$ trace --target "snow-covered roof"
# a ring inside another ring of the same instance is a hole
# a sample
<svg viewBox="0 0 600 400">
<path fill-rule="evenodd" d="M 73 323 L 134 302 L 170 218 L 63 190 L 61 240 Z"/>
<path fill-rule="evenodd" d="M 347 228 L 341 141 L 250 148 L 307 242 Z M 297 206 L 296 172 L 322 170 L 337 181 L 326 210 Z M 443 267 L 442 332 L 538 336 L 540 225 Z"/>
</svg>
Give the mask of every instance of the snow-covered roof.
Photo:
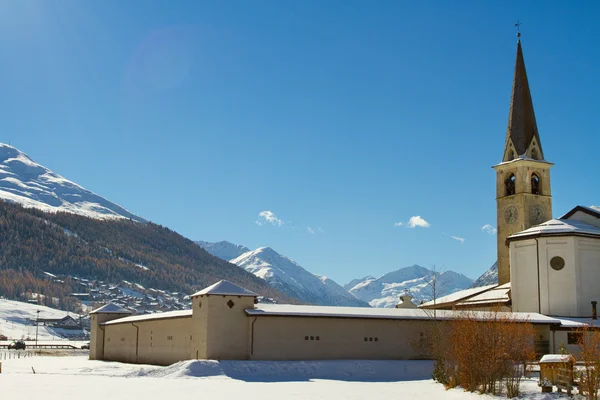
<svg viewBox="0 0 600 400">
<path fill-rule="evenodd" d="M 435 302 L 433 300 L 422 304 L 421 303 L 420 307 L 429 307 L 434 306 L 434 303 L 436 307 L 454 303 L 467 298 L 478 294 L 484 292 L 499 285 L 496 284 L 492 284 L 463 290 L 459 291 L 453 293 L 436 299 Z"/>
<path fill-rule="evenodd" d="M 126 317 L 117 319 L 106 322 L 101 325 L 110 325 L 124 323 L 128 323 L 142 321 L 164 319 L 192 317 L 192 310 L 178 310 L 174 311 L 155 313 Z"/>
<path fill-rule="evenodd" d="M 90 314 L 103 313 L 131 314 L 131 311 L 125 309 L 113 303 L 109 303 L 97 309 L 90 312 Z"/>
<path fill-rule="evenodd" d="M 254 308 L 245 310 L 246 314 L 252 316 L 284 316 L 307 317 L 326 317 L 349 318 L 378 319 L 417 320 L 433 320 L 433 310 L 417 309 L 386 308 L 345 307 L 327 306 L 291 305 L 273 304 L 259 304 Z M 453 320 L 471 316 L 478 320 L 485 320 L 495 317 L 496 313 L 488 311 L 466 311 L 436 310 L 436 318 L 439 320 Z M 500 315 L 506 315 L 519 321 L 528 322 L 536 324 L 560 324 L 560 320 L 537 313 L 513 312 L 509 313 L 497 313 Z"/>
<path fill-rule="evenodd" d="M 572 328 L 593 327 L 597 328 L 600 327 L 600 320 L 593 320 L 592 318 L 576 317 L 554 317 L 561 321 L 561 327 Z"/>
<path fill-rule="evenodd" d="M 198 292 L 193 294 L 192 297 L 203 295 L 218 295 L 241 296 L 250 296 L 255 297 L 259 295 L 239 286 L 229 281 L 225 280 L 222 280 Z"/>
<path fill-rule="evenodd" d="M 540 359 L 539 363 L 562 363 L 571 361 L 575 361 L 574 357 L 572 355 L 568 354 L 546 354 Z"/>
<path fill-rule="evenodd" d="M 591 225 L 581 221 L 575 220 L 552 219 L 541 224 L 509 236 L 508 239 L 515 239 L 533 236 L 556 235 L 591 235 L 600 237 L 600 228 Z"/>
<path fill-rule="evenodd" d="M 502 303 L 506 303 L 510 301 L 509 293 L 511 288 L 510 282 L 508 283 L 494 287 L 477 295 L 461 301 L 457 303 L 457 306 L 467 306 L 491 304 Z"/>
</svg>

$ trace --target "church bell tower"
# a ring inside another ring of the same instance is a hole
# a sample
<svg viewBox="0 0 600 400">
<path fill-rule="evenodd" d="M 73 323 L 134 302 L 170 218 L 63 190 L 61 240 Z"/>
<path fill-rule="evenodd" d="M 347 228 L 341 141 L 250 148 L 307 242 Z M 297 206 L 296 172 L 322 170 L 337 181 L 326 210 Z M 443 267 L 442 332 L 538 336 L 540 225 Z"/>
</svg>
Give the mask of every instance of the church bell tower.
<svg viewBox="0 0 600 400">
<path fill-rule="evenodd" d="M 507 131 L 502 162 L 493 167 L 496 172 L 498 278 L 499 284 L 510 282 L 510 267 L 509 250 L 506 240 L 508 236 L 549 220 L 552 216 L 552 204 L 550 180 L 550 168 L 554 165 L 545 160 L 537 127 L 533 105 L 525 67 L 521 43 L 519 38 L 517 49 Z"/>
</svg>

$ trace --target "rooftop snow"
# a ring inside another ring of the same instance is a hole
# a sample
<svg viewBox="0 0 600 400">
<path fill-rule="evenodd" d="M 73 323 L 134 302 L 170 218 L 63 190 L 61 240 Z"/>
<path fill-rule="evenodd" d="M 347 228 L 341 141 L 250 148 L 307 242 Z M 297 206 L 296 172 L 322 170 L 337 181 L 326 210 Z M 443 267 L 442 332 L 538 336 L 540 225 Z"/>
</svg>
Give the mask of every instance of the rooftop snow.
<svg viewBox="0 0 600 400">
<path fill-rule="evenodd" d="M 112 313 L 127 314 L 131 314 L 131 312 L 113 303 L 109 303 L 97 309 L 90 312 L 90 314 L 101 313 Z"/>
<path fill-rule="evenodd" d="M 479 294 L 469 298 L 461 301 L 456 304 L 459 305 L 472 305 L 476 304 L 499 303 L 505 303 L 510 301 L 509 292 L 511 288 L 510 282 L 502 285 L 492 288 Z"/>
<path fill-rule="evenodd" d="M 184 318 L 192 316 L 192 310 L 176 310 L 178 311 L 173 311 L 140 315 L 121 318 L 113 320 L 106 322 L 101 325 L 110 325 L 124 323 L 128 323 L 140 321 L 156 320 L 160 319 L 179 318 Z"/>
<path fill-rule="evenodd" d="M 416 309 L 376 308 L 350 307 L 316 306 L 296 305 L 262 304 L 259 303 L 254 309 L 249 309 L 245 310 L 246 314 L 252 316 L 280 316 L 313 317 L 359 318 L 376 319 L 419 320 L 432 320 L 433 316 L 431 310 Z M 496 313 L 487 311 L 465 311 L 436 310 L 436 318 L 439 320 L 452 320 L 467 316 L 471 316 L 476 319 L 484 319 L 493 318 Z M 506 315 L 514 318 L 519 321 L 528 322 L 536 324 L 560 324 L 560 320 L 536 313 L 513 312 L 515 313 L 498 313 L 498 315 Z"/>
<path fill-rule="evenodd" d="M 450 303 L 454 303 L 464 299 L 481 293 L 498 286 L 497 284 L 491 284 L 493 285 L 488 285 L 472 288 L 467 289 L 455 292 L 446 296 L 440 297 L 435 300 L 435 304 L 437 306 Z M 419 306 L 426 307 L 434 305 L 434 301 L 432 300 Z"/>
<path fill-rule="evenodd" d="M 525 230 L 509 236 L 508 239 L 513 239 L 539 235 L 578 234 L 582 234 L 600 236 L 600 228 L 593 226 L 581 221 L 575 220 L 552 219 L 539 225 L 537 225 Z"/>
<path fill-rule="evenodd" d="M 233 283 L 226 280 L 222 280 L 198 292 L 193 294 L 192 297 L 196 296 L 205 295 L 219 295 L 242 296 L 250 296 L 255 297 L 259 295 L 241 287 Z"/>
<path fill-rule="evenodd" d="M 572 355 L 568 354 L 546 354 L 540 359 L 539 363 L 559 363 L 568 362 L 572 360 L 574 361 L 574 359 Z"/>
</svg>

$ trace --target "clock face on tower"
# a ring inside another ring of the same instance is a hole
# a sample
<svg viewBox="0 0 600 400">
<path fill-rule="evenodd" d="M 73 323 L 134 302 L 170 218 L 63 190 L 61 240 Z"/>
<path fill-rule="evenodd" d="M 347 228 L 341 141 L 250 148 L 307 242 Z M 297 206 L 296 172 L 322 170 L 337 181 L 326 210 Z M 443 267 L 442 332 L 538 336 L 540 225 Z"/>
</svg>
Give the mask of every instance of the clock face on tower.
<svg viewBox="0 0 600 400">
<path fill-rule="evenodd" d="M 530 212 L 530 220 L 532 225 L 537 225 L 543 222 L 545 222 L 545 210 L 543 206 L 541 205 L 535 205 L 531 207 Z"/>
<path fill-rule="evenodd" d="M 515 205 L 508 205 L 504 210 L 504 216 L 505 220 L 508 224 L 512 224 L 513 223 L 517 220 L 518 216 L 518 211 Z"/>
</svg>

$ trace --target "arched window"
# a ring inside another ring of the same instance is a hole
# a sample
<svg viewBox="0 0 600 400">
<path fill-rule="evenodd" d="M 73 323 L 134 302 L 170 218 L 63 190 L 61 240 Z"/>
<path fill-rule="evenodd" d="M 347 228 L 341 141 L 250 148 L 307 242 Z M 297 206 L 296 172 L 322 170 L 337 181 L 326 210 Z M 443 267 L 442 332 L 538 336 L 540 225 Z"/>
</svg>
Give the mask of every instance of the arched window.
<svg viewBox="0 0 600 400">
<path fill-rule="evenodd" d="M 510 174 L 505 181 L 506 196 L 514 195 L 515 193 L 515 187 L 516 179 L 514 175 L 515 174 Z"/>
<path fill-rule="evenodd" d="M 531 176 L 531 193 L 534 194 L 540 194 L 540 180 L 537 174 L 533 173 Z"/>
<path fill-rule="evenodd" d="M 537 152 L 535 148 L 533 148 L 531 152 L 531 158 L 535 160 L 537 160 L 538 159 Z"/>
</svg>

